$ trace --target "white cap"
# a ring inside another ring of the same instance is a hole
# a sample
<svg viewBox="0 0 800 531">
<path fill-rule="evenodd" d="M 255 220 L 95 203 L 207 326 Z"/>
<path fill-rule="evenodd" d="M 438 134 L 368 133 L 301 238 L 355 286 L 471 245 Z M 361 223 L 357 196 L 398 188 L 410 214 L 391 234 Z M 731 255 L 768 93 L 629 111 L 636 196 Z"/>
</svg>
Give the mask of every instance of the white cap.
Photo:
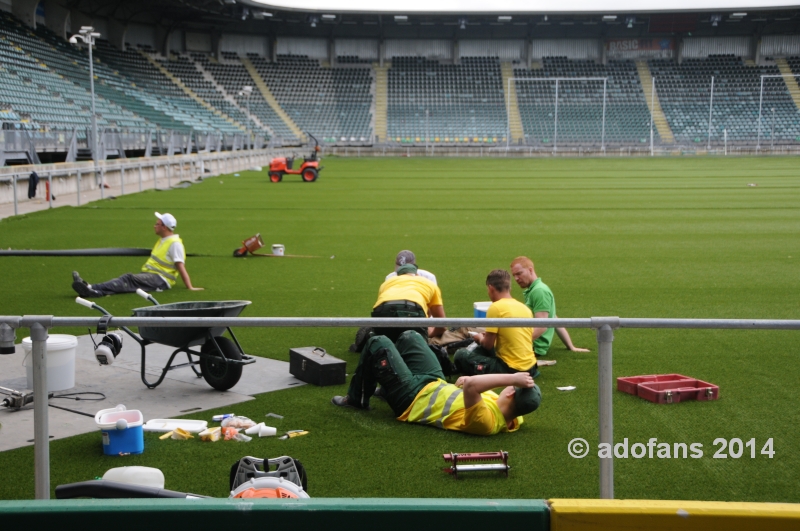
<svg viewBox="0 0 800 531">
<path fill-rule="evenodd" d="M 165 226 L 172 231 L 174 231 L 177 225 L 177 221 L 175 217 L 169 213 L 161 214 L 159 212 L 155 212 L 155 215 L 163 224 Z"/>
</svg>

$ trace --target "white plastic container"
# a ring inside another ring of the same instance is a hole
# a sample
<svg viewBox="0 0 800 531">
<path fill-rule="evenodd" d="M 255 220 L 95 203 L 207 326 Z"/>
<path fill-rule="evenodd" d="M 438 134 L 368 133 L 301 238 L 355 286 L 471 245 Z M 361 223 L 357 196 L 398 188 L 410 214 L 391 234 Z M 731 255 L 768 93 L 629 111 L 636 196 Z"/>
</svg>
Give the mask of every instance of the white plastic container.
<svg viewBox="0 0 800 531">
<path fill-rule="evenodd" d="M 272 251 L 273 255 L 280 256 L 284 256 L 285 252 L 285 248 L 284 245 L 280 244 L 273 244 L 272 247 Z"/>
<path fill-rule="evenodd" d="M 485 318 L 488 310 L 492 303 L 490 300 L 486 302 L 475 302 L 473 305 L 473 313 L 475 318 Z"/>
<path fill-rule="evenodd" d="M 61 334 L 51 334 L 46 341 L 47 349 L 46 357 L 47 375 L 47 392 L 75 388 L 75 369 L 76 349 L 78 342 L 76 336 Z M 33 389 L 33 363 L 32 350 L 33 344 L 30 336 L 22 339 L 22 347 L 26 354 L 22 364 L 26 367 L 27 383 L 28 389 Z"/>
<path fill-rule="evenodd" d="M 156 468 L 139 466 L 130 466 L 126 467 L 119 467 L 110 469 L 103 475 L 102 479 L 116 482 L 163 489 L 165 484 L 165 478 L 162 471 Z"/>
</svg>

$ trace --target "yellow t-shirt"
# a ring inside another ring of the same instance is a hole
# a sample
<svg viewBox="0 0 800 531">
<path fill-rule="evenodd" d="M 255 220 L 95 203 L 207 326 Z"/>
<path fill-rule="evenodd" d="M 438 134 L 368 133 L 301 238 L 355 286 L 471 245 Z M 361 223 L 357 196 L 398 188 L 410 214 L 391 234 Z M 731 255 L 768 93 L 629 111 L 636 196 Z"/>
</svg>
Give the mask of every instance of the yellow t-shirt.
<svg viewBox="0 0 800 531">
<path fill-rule="evenodd" d="M 527 371 L 537 362 L 532 346 L 532 328 L 506 328 L 486 327 L 486 331 L 497 334 L 495 345 L 495 354 L 510 367 L 520 371 Z M 493 303 L 487 311 L 486 318 L 533 318 L 532 312 L 526 305 L 512 298 L 503 298 Z"/>
<path fill-rule="evenodd" d="M 481 394 L 483 400 L 465 410 L 463 395 L 460 388 L 439 379 L 425 386 L 417 395 L 412 403 L 402 415 L 396 418 L 401 421 L 427 424 L 449 430 L 460 431 L 480 435 L 490 435 L 507 431 L 512 432 L 518 430 L 523 421 L 522 416 L 514 419 L 511 430 L 507 426 L 505 418 L 496 403 L 498 395 L 492 391 L 487 391 Z M 449 400 L 452 395 L 456 395 L 454 399 Z"/>
<path fill-rule="evenodd" d="M 405 300 L 414 302 L 420 305 L 424 310 L 426 314 L 429 314 L 428 308 L 431 306 L 443 305 L 441 291 L 437 286 L 429 280 L 420 276 L 408 274 L 393 277 L 385 281 L 379 288 L 378 300 L 373 307 L 374 308 L 387 301 Z"/>
</svg>

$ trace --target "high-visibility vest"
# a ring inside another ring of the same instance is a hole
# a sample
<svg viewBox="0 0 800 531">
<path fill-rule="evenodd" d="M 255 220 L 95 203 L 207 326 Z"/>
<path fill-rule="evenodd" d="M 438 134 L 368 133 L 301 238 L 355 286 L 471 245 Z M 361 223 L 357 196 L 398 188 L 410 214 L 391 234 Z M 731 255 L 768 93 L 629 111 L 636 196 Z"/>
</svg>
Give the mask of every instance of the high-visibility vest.
<svg viewBox="0 0 800 531">
<path fill-rule="evenodd" d="M 178 242 L 182 244 L 182 241 L 178 235 L 172 235 L 157 242 L 154 247 L 149 258 L 142 268 L 142 272 L 155 273 L 161 276 L 171 287 L 175 285 L 179 274 L 175 267 L 175 263 L 170 261 L 167 255 L 168 250 L 173 243 Z"/>
<path fill-rule="evenodd" d="M 435 388 L 426 399 L 417 399 L 413 405 L 408 417 L 408 421 L 424 424 L 432 424 L 439 428 L 443 428 L 443 420 L 453 411 L 464 408 L 463 389 L 457 387 L 442 380 L 439 380 Z"/>
</svg>

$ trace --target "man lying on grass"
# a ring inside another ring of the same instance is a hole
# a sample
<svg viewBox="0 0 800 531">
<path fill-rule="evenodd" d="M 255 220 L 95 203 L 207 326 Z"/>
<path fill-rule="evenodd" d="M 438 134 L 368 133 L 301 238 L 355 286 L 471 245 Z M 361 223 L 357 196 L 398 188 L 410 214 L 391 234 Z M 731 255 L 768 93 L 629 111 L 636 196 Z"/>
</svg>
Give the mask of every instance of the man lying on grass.
<svg viewBox="0 0 800 531">
<path fill-rule="evenodd" d="M 362 352 L 358 367 L 352 379 L 346 396 L 334 396 L 331 401 L 338 406 L 347 406 L 359 409 L 369 409 L 369 401 L 375 392 L 377 382 L 381 384 L 382 394 L 400 421 L 432 425 L 439 428 L 466 432 L 479 435 L 491 435 L 506 431 L 512 432 L 518 430 L 523 421 L 522 416 L 537 409 L 541 400 L 541 392 L 528 371 L 509 374 L 490 374 L 460 377 L 454 385 L 445 382 L 440 364 L 422 336 L 413 330 L 401 333 L 395 346 L 386 336 L 372 336 Z M 505 387 L 498 395 L 490 389 Z"/>
</svg>

